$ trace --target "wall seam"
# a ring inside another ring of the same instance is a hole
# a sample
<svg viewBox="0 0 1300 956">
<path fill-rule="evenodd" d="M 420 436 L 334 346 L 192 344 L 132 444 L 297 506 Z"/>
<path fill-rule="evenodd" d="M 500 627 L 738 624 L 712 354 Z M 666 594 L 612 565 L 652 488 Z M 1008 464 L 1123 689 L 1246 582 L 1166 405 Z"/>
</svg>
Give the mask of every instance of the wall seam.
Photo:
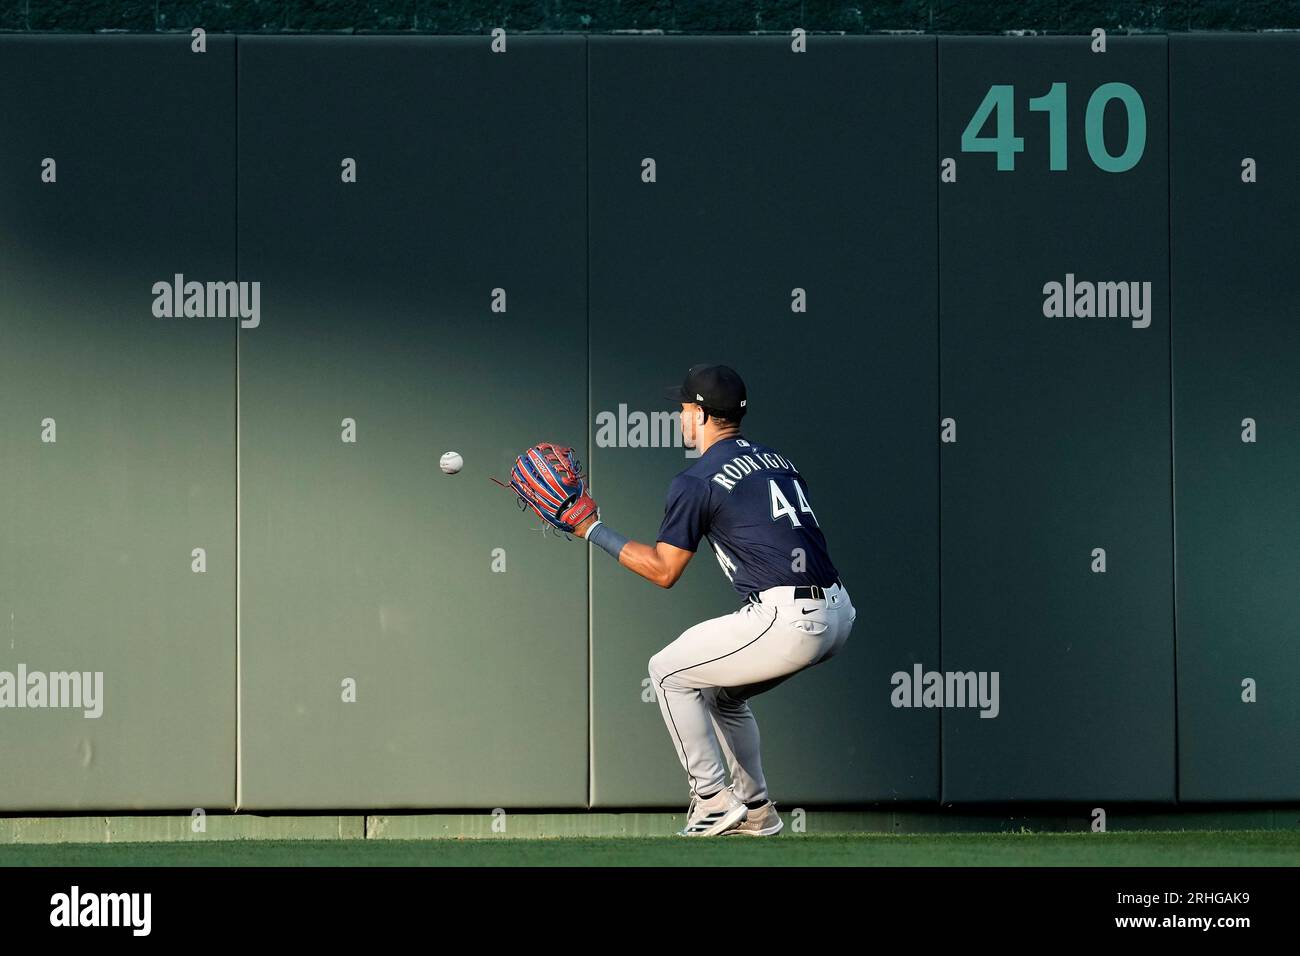
<svg viewBox="0 0 1300 956">
<path fill-rule="evenodd" d="M 584 36 L 584 88 L 585 98 L 584 153 L 585 250 L 584 267 L 586 286 L 585 290 L 587 398 L 585 429 L 587 433 L 587 460 L 589 474 L 594 463 L 591 425 L 592 419 L 591 306 L 590 279 L 591 272 L 590 251 L 591 214 L 590 209 L 590 40 Z M 592 549 L 588 544 L 587 551 L 587 686 L 588 690 L 587 711 L 587 808 L 591 809 L 594 803 L 594 687 L 594 582 Z"/>
<path fill-rule="evenodd" d="M 1179 705 L 1177 565 L 1176 479 L 1175 474 L 1175 401 L 1173 352 L 1174 288 L 1172 278 L 1173 250 L 1172 159 L 1172 134 L 1173 112 L 1172 89 L 1172 43 L 1166 36 L 1166 158 L 1167 208 L 1168 330 L 1170 475 L 1171 557 L 1171 595 L 1173 618 L 1173 704 L 1174 804 L 1181 804 L 1181 782 L 1179 744 Z"/>
<path fill-rule="evenodd" d="M 936 362 L 937 366 L 936 383 L 937 410 L 942 418 L 942 358 L 941 337 L 942 333 L 941 300 L 942 277 L 941 268 L 941 217 L 940 213 L 941 185 L 937 171 L 932 168 L 931 173 L 934 177 L 936 226 Z M 943 444 L 941 440 L 936 440 L 937 507 L 936 512 L 938 573 L 938 670 L 943 673 L 943 607 L 942 540 Z M 941 121 L 940 62 L 941 38 L 935 37 L 935 161 L 939 158 L 940 148 L 939 140 Z M 943 708 L 939 708 L 937 717 L 939 726 L 938 739 L 939 773 L 938 803 L 942 806 L 945 794 L 943 734 Z"/>
<path fill-rule="evenodd" d="M 243 803 L 242 700 L 242 453 L 241 371 L 239 358 L 242 322 L 236 322 L 235 373 L 236 487 L 235 519 L 236 539 L 235 571 L 236 575 L 236 718 L 236 745 L 235 812 L 239 811 Z M 240 277 L 239 246 L 239 169 L 240 165 L 239 68 L 240 39 L 237 35 L 234 39 L 235 137 L 235 190 L 234 221 L 236 282 Z"/>
</svg>

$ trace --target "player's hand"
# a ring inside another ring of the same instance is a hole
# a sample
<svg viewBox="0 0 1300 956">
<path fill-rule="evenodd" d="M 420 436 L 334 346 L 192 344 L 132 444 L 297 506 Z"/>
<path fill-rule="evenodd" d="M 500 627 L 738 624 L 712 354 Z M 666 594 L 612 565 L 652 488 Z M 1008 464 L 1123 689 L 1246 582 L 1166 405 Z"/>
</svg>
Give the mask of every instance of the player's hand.
<svg viewBox="0 0 1300 956">
<path fill-rule="evenodd" d="M 598 519 L 598 514 L 592 514 L 577 525 L 574 530 L 573 534 L 581 538 L 585 539 L 587 532 L 590 528 Z"/>
</svg>

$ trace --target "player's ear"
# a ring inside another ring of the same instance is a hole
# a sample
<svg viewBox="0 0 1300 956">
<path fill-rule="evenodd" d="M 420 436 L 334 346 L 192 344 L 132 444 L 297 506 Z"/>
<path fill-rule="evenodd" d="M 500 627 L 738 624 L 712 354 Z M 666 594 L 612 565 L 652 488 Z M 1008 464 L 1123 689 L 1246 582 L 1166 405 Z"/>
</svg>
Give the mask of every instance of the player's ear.
<svg viewBox="0 0 1300 956">
<path fill-rule="evenodd" d="M 705 421 L 705 414 L 703 410 L 697 407 L 695 414 L 695 423 L 698 425 L 703 425 Z"/>
</svg>

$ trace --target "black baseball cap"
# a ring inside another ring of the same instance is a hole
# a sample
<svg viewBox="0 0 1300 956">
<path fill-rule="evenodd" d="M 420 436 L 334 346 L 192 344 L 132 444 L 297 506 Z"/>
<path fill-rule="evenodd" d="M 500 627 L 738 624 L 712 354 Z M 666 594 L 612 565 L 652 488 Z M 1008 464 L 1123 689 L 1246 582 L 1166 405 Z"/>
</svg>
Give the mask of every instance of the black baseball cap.
<svg viewBox="0 0 1300 956">
<path fill-rule="evenodd" d="M 690 368 L 682 385 L 669 387 L 665 392 L 665 397 L 672 401 L 698 404 L 707 412 L 732 420 L 738 420 L 746 413 L 747 397 L 745 384 L 739 374 L 729 366 L 712 364 L 698 364 Z"/>
</svg>

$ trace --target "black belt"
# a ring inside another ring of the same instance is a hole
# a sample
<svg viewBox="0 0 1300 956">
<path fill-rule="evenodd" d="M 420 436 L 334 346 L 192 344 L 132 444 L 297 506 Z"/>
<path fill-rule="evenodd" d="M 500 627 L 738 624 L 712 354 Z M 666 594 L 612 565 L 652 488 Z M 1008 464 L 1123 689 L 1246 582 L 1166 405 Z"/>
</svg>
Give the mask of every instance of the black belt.
<svg viewBox="0 0 1300 956">
<path fill-rule="evenodd" d="M 839 579 L 824 588 L 819 586 L 796 586 L 793 593 L 794 600 L 820 600 L 825 598 L 824 591 L 835 586 L 843 587 Z M 755 591 L 749 593 L 749 600 L 761 603 L 760 592 Z"/>
</svg>

